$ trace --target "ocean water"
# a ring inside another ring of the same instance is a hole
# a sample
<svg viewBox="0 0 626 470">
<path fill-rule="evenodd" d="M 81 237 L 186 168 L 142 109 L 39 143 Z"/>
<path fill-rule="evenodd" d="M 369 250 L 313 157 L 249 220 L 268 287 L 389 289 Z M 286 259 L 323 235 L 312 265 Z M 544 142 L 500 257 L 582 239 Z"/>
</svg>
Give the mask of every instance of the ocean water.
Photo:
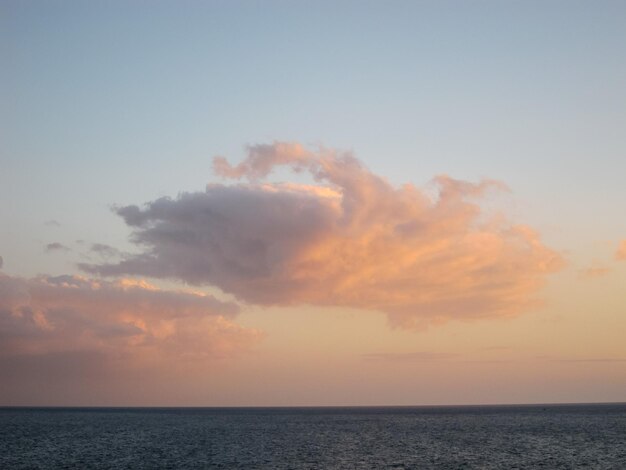
<svg viewBox="0 0 626 470">
<path fill-rule="evenodd" d="M 626 469 L 626 404 L 612 405 L 597 405 L 363 408 L 253 408 L 221 409 L 201 408 L 163 409 L 159 408 L 119 409 L 112 408 L 70 409 L 0 408 L 0 469 L 104 468 L 109 469 L 207 468 L 248 469 L 510 469 L 521 468 L 570 469 L 577 468 Z"/>
</svg>

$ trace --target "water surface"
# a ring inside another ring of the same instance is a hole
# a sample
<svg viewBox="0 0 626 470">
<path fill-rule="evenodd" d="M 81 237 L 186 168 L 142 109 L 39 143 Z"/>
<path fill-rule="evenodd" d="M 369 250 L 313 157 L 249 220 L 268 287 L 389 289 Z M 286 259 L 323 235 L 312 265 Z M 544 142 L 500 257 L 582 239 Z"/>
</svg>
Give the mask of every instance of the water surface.
<svg viewBox="0 0 626 470">
<path fill-rule="evenodd" d="M 610 405 L 600 405 L 362 408 L 6 408 L 0 408 L 0 469 L 100 468 L 116 469 L 191 468 L 277 469 L 394 469 L 531 468 L 562 469 L 579 468 L 626 469 L 626 404 Z"/>
</svg>

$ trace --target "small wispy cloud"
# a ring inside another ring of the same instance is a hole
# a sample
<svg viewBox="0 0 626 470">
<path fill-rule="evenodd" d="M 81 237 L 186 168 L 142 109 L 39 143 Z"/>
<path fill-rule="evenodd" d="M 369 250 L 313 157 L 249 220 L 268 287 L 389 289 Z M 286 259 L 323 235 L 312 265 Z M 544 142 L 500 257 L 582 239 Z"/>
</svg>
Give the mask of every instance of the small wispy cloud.
<svg viewBox="0 0 626 470">
<path fill-rule="evenodd" d="M 463 363 L 472 364 L 508 364 L 514 362 L 516 362 L 510 359 L 477 359 L 475 360 L 468 360 L 462 361 Z"/>
<path fill-rule="evenodd" d="M 626 358 L 622 357 L 562 357 L 542 356 L 538 356 L 537 359 L 544 360 L 549 362 L 570 363 L 619 363 L 626 362 Z"/>
<path fill-rule="evenodd" d="M 70 248 L 58 242 L 54 242 L 46 245 L 45 248 L 46 253 L 56 252 L 63 251 L 70 251 Z"/>
<path fill-rule="evenodd" d="M 563 359 L 559 361 L 561 362 L 584 362 L 601 363 L 626 362 L 626 358 L 582 358 L 578 359 Z"/>
<path fill-rule="evenodd" d="M 579 271 L 579 277 L 582 279 L 592 279 L 602 277 L 607 275 L 611 272 L 610 268 L 602 266 L 592 266 Z"/>
<path fill-rule="evenodd" d="M 50 220 L 46 220 L 44 223 L 45 226 L 52 227 L 60 227 L 61 225 L 57 220 L 51 219 Z"/>
<path fill-rule="evenodd" d="M 109 245 L 100 243 L 95 243 L 91 245 L 90 250 L 92 252 L 99 255 L 104 258 L 109 258 L 121 255 L 121 252 L 117 249 Z"/>
<path fill-rule="evenodd" d="M 390 362 L 427 362 L 451 359 L 458 357 L 460 355 L 453 353 L 447 353 L 423 351 L 418 352 L 398 353 L 368 353 L 361 356 L 365 361 Z"/>
<path fill-rule="evenodd" d="M 509 350 L 512 348 L 509 346 L 496 345 L 492 346 L 488 346 L 484 347 L 478 349 L 479 352 L 493 351 L 502 350 Z"/>
</svg>

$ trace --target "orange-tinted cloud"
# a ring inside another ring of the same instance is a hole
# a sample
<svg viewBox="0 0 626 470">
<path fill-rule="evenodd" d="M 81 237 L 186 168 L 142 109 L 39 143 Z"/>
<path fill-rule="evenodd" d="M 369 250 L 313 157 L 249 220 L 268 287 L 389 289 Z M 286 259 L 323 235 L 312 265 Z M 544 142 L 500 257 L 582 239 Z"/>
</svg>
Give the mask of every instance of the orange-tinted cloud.
<svg viewBox="0 0 626 470">
<path fill-rule="evenodd" d="M 626 239 L 625 239 L 621 241 L 615 254 L 615 258 L 618 260 L 626 260 Z"/>
<path fill-rule="evenodd" d="M 57 355 L 68 357 L 77 354 L 89 354 L 133 361 L 148 357 L 189 358 L 207 358 L 227 355 L 245 349 L 259 338 L 259 332 L 238 326 L 232 320 L 239 310 L 235 304 L 220 301 L 209 295 L 184 291 L 171 291 L 161 290 L 145 282 L 125 279 L 110 282 L 73 276 L 43 276 L 27 279 L 0 274 L 0 356 L 24 356 Z"/>
<path fill-rule="evenodd" d="M 367 361 L 387 362 L 398 363 L 429 362 L 451 359 L 458 357 L 458 354 L 450 353 L 441 353 L 425 351 L 419 351 L 421 352 L 399 353 L 371 353 L 363 354 L 362 358 Z"/>
<path fill-rule="evenodd" d="M 444 175 L 434 178 L 435 196 L 410 184 L 397 187 L 369 171 L 353 155 L 325 150 L 312 152 L 297 144 L 279 143 L 249 147 L 247 159 L 234 167 L 221 157 L 214 159 L 215 172 L 226 178 L 247 178 L 249 182 L 230 185 L 210 184 L 205 192 L 183 193 L 175 199 L 161 198 L 142 207 L 128 206 L 116 210 L 133 230 L 133 239 L 144 251 L 138 255 L 130 255 L 117 264 L 83 265 L 84 269 L 106 275 L 134 274 L 180 279 L 190 283 L 214 285 L 244 301 L 264 305 L 285 305 L 304 304 L 346 306 L 384 311 L 395 325 L 410 327 L 447 320 L 512 316 L 536 303 L 535 295 L 546 274 L 558 269 L 562 262 L 559 255 L 542 244 L 538 234 L 530 227 L 511 223 L 501 216 L 492 216 L 480 205 L 504 185 L 496 181 L 464 182 Z M 308 172 L 316 184 L 306 185 L 260 182 L 276 165 L 285 165 L 297 172 Z"/>
<path fill-rule="evenodd" d="M 611 269 L 606 267 L 600 266 L 593 266 L 584 269 L 579 272 L 579 276 L 582 278 L 589 279 L 601 277 L 608 275 L 611 271 Z"/>
</svg>

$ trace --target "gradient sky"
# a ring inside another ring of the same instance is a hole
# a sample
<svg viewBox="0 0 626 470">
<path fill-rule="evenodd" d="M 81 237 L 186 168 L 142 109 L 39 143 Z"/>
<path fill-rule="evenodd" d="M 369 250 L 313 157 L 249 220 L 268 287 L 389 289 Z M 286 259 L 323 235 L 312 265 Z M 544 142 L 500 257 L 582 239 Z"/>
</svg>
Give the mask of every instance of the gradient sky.
<svg viewBox="0 0 626 470">
<path fill-rule="evenodd" d="M 626 401 L 626 7 L 623 1 L 394 1 L 390 2 L 186 1 L 40 2 L 11 0 L 0 2 L 0 240 L 0 405 L 391 405 Z"/>
</svg>

